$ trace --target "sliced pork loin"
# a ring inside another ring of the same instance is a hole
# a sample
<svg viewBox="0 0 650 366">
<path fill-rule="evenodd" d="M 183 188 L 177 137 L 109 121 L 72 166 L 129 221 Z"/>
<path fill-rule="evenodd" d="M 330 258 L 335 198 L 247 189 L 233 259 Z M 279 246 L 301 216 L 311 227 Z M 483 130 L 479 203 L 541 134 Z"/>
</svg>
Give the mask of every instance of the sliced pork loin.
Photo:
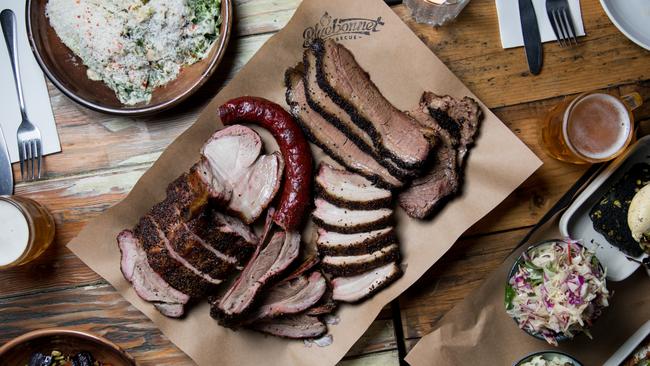
<svg viewBox="0 0 650 366">
<path fill-rule="evenodd" d="M 370 297 L 395 281 L 401 277 L 402 271 L 396 263 L 392 262 L 364 273 L 350 277 L 339 277 L 332 279 L 331 284 L 333 288 L 333 299 L 337 301 L 353 303 L 363 300 Z"/>
<path fill-rule="evenodd" d="M 327 331 L 327 326 L 316 317 L 303 314 L 298 314 L 285 317 L 273 318 L 258 321 L 250 325 L 251 328 L 261 332 L 280 337 L 295 339 L 303 339 L 316 338 L 324 335 Z"/>
<path fill-rule="evenodd" d="M 281 281 L 269 289 L 258 307 L 247 318 L 246 322 L 252 322 L 262 319 L 300 313 L 315 305 L 323 296 L 327 288 L 327 284 L 324 276 L 317 270 L 307 274 L 303 274 L 293 278 Z"/>
<path fill-rule="evenodd" d="M 280 154 L 276 153 L 260 156 L 262 145 L 261 139 L 255 131 L 242 125 L 232 125 L 216 132 L 202 148 L 202 155 L 209 163 L 213 179 L 219 180 L 231 192 L 228 207 L 229 211 L 236 215 L 248 224 L 256 220 L 269 204 L 279 189 L 281 181 L 284 164 Z"/>
<path fill-rule="evenodd" d="M 349 208 L 376 209 L 390 206 L 392 199 L 392 193 L 388 190 L 377 187 L 368 180 L 360 175 L 343 170 L 334 168 L 327 163 L 321 163 L 315 182 L 316 189 L 319 195 L 340 207 Z"/>
<path fill-rule="evenodd" d="M 195 234 L 202 239 L 215 250 L 232 257 L 236 257 L 238 266 L 244 266 L 255 250 L 259 242 L 259 240 L 248 225 L 244 224 L 240 219 L 220 213 L 214 210 L 207 210 L 194 219 L 187 223 L 188 228 Z"/>
<path fill-rule="evenodd" d="M 322 267 L 323 271 L 334 276 L 354 276 L 363 273 L 391 262 L 398 261 L 400 257 L 398 243 L 392 243 L 386 246 L 368 254 L 340 256 L 325 255 L 322 259 Z"/>
<path fill-rule="evenodd" d="M 430 145 L 422 134 L 416 121 L 395 107 L 383 96 L 366 71 L 359 65 L 350 51 L 343 46 L 330 39 L 326 40 L 317 39 L 310 45 L 316 56 L 317 78 L 319 86 L 329 95 L 332 100 L 345 110 L 351 117 L 354 123 L 368 133 L 384 155 L 389 157 L 399 166 L 405 168 L 420 168 L 426 160 L 430 150 Z"/>
<path fill-rule="evenodd" d="M 389 225 L 393 220 L 393 211 L 388 208 L 384 208 L 373 210 L 355 210 L 339 207 L 321 198 L 317 198 L 315 201 L 316 208 L 312 214 L 313 221 L 320 227 L 330 231 L 342 233 L 357 233 L 375 230 Z"/>
<path fill-rule="evenodd" d="M 473 99 L 466 97 L 460 100 L 447 96 L 438 96 L 430 92 L 424 92 L 419 107 L 410 113 L 423 127 L 432 131 L 432 136 L 440 142 L 432 162 L 431 168 L 421 177 L 414 180 L 409 188 L 399 194 L 398 199 L 401 207 L 411 216 L 417 218 L 424 218 L 430 215 L 459 190 L 465 158 L 468 150 L 472 145 L 482 117 L 482 112 L 479 106 Z"/>
<path fill-rule="evenodd" d="M 222 279 L 214 278 L 207 274 L 200 271 L 181 256 L 173 249 L 169 241 L 154 219 L 150 216 L 146 215 L 140 221 L 133 231 L 134 235 L 140 242 L 147 256 L 148 262 L 152 269 L 174 288 L 192 297 L 201 297 L 214 291 L 217 285 L 221 283 Z"/>
<path fill-rule="evenodd" d="M 293 262 L 299 254 L 300 242 L 300 234 L 293 232 L 286 233 L 278 232 L 273 235 L 265 246 L 259 246 L 251 259 L 241 273 L 221 299 L 213 299 L 211 306 L 211 316 L 215 317 L 224 326 L 237 326 L 253 308 L 254 303 L 260 296 L 263 290 L 273 283 Z"/>
<path fill-rule="evenodd" d="M 393 226 L 388 227 L 361 233 L 345 234 L 331 231 L 321 228 L 317 230 L 318 236 L 316 241 L 318 252 L 323 255 L 358 255 L 371 253 L 388 245 L 397 241 Z"/>
<path fill-rule="evenodd" d="M 285 75 L 285 81 L 287 89 L 286 96 L 287 103 L 290 107 L 290 111 L 303 130 L 310 141 L 321 148 L 331 157 L 346 168 L 363 176 L 380 186 L 392 189 L 402 187 L 405 183 L 392 174 L 371 155 L 352 142 L 348 136 L 310 107 L 306 101 L 305 88 L 302 79 L 303 74 L 294 69 L 288 69 Z"/>
<path fill-rule="evenodd" d="M 118 244 L 121 254 L 121 260 L 120 264 L 121 270 L 125 278 L 132 284 L 135 291 L 143 300 L 152 302 L 161 313 L 169 317 L 181 317 L 184 313 L 184 307 L 190 299 L 189 296 L 173 288 L 149 266 L 145 252 L 140 243 L 134 236 L 130 230 L 124 230 L 117 237 Z"/>
</svg>

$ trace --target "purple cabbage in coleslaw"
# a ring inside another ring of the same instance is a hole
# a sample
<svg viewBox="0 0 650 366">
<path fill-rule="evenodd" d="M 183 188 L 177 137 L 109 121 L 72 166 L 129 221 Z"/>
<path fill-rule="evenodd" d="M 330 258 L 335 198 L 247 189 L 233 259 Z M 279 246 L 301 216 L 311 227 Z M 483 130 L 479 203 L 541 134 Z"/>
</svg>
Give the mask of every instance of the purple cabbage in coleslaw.
<svg viewBox="0 0 650 366">
<path fill-rule="evenodd" d="M 582 331 L 590 336 L 588 329 L 608 304 L 609 294 L 606 285 L 606 275 L 593 252 L 574 241 L 567 240 L 544 243 L 523 253 L 506 287 L 506 312 L 515 319 L 521 328 L 530 333 L 540 335 L 550 344 L 557 345 L 557 337 L 563 335 L 571 338 Z"/>
</svg>

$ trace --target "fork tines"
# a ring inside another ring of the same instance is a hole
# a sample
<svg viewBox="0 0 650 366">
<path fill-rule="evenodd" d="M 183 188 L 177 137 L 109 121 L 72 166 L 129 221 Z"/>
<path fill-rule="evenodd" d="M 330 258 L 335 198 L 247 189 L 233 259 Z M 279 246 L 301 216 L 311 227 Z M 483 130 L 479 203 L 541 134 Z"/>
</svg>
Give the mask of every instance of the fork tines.
<svg viewBox="0 0 650 366">
<path fill-rule="evenodd" d="M 25 176 L 27 175 L 27 180 L 41 179 L 42 151 L 42 143 L 40 137 L 39 138 L 23 141 L 19 141 L 19 152 L 21 175 L 22 180 L 25 180 Z"/>
<path fill-rule="evenodd" d="M 578 43 L 577 36 L 568 4 L 568 0 L 546 0 L 546 8 L 549 19 L 557 40 L 561 47 L 569 46 Z"/>
</svg>

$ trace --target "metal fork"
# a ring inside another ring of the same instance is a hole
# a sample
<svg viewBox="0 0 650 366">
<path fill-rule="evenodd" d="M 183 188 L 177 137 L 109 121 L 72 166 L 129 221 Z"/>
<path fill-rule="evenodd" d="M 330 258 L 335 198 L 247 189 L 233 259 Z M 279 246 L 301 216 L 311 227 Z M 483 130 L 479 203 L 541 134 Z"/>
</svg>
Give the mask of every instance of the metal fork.
<svg viewBox="0 0 650 366">
<path fill-rule="evenodd" d="M 561 47 L 569 46 L 573 44 L 577 44 L 577 38 L 568 2 L 568 0 L 546 0 L 546 10 L 551 24 L 557 40 Z"/>
<path fill-rule="evenodd" d="M 39 129 L 29 121 L 27 116 L 18 61 L 17 40 L 17 31 L 16 18 L 14 12 L 9 9 L 5 9 L 0 14 L 0 21 L 11 62 L 14 79 L 19 102 L 22 120 L 17 132 L 17 136 L 21 171 L 21 177 L 24 181 L 27 174 L 27 180 L 40 179 L 41 175 L 42 153 L 42 144 L 41 135 Z M 37 173 L 35 173 L 35 164 L 37 164 Z"/>
</svg>

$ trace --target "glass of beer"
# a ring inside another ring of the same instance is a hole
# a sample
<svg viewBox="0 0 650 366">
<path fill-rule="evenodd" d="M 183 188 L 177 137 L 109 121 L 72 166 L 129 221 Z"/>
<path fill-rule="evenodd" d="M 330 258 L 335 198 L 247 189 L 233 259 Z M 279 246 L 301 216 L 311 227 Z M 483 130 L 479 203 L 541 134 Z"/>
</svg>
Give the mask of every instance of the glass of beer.
<svg viewBox="0 0 650 366">
<path fill-rule="evenodd" d="M 613 159 L 622 153 L 632 140 L 634 129 L 634 122 L 632 111 L 642 105 L 642 98 L 638 93 L 634 93 L 620 97 L 598 92 L 588 92 L 571 99 L 567 99 L 550 110 L 546 115 L 541 123 L 538 135 L 541 145 L 547 154 L 556 159 L 567 162 L 578 164 L 596 163 Z"/>
<path fill-rule="evenodd" d="M 0 196 L 0 270 L 16 267 L 30 262 L 42 254 L 53 242 L 55 230 L 55 223 L 50 213 L 41 205 L 35 201 L 24 197 L 14 196 Z"/>
</svg>

